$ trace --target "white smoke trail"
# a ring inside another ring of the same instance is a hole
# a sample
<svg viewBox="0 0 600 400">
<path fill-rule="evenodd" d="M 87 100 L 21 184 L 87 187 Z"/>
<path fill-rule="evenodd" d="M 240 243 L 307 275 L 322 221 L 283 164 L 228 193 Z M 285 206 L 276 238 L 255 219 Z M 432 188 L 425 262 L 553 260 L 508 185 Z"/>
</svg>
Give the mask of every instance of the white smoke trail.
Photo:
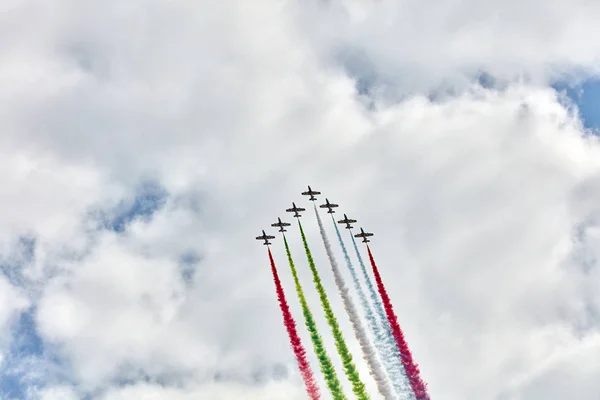
<svg viewBox="0 0 600 400">
<path fill-rule="evenodd" d="M 372 346 L 366 331 L 361 321 L 355 305 L 352 299 L 349 295 L 345 282 L 341 274 L 326 234 L 316 206 L 315 204 L 314 208 L 322 238 L 330 263 L 334 277 L 335 282 L 342 299 L 344 306 L 353 327 L 354 333 L 361 347 L 363 353 L 363 357 L 367 364 L 371 375 L 376 382 L 378 390 L 385 400 L 392 400 L 396 399 L 394 392 L 390 385 L 386 374 L 376 355 L 374 347 Z"/>
<path fill-rule="evenodd" d="M 379 320 L 372 308 L 363 289 L 360 284 L 359 278 L 346 248 L 335 220 L 332 213 L 332 221 L 347 265 L 350 272 L 355 289 L 365 314 L 367 325 L 374 339 L 374 343 L 384 367 L 390 379 L 390 383 L 398 395 L 403 399 L 414 399 L 414 394 L 411 389 L 402 364 L 397 346 L 390 329 L 389 324 L 387 319 Z M 378 300 L 374 291 L 371 293 L 376 297 L 371 297 L 375 304 Z M 366 282 L 368 286 L 373 289 L 369 281 Z M 382 308 L 383 317 L 386 317 Z"/>
<path fill-rule="evenodd" d="M 350 236 L 359 262 L 360 268 L 369 292 L 371 300 L 373 304 L 381 326 L 380 334 L 384 333 L 386 345 L 385 355 L 382 357 L 385 364 L 390 366 L 389 372 L 394 388 L 401 394 L 403 399 L 412 400 L 416 400 L 416 397 L 411 387 L 403 365 L 401 359 L 401 355 L 392 333 L 391 327 L 383 308 L 383 304 L 377 293 L 369 276 L 353 235 L 350 231 Z"/>
</svg>

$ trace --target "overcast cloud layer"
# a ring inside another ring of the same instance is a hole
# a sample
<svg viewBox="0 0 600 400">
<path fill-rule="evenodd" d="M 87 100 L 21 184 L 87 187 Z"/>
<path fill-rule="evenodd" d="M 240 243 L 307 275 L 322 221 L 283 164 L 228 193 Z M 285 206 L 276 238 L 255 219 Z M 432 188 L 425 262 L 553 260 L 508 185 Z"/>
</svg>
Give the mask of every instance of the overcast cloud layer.
<svg viewBox="0 0 600 400">
<path fill-rule="evenodd" d="M 360 0 L 256 1 L 106 0 L 102 2 L 7 0 L 0 4 L 0 379 L 1 400 L 142 399 L 305 399 L 303 386 L 281 321 L 264 247 L 253 239 L 293 202 L 308 206 L 299 194 L 309 183 L 375 235 L 373 250 L 408 341 L 434 400 L 599 399 L 600 391 L 600 144 L 594 132 L 585 131 L 576 107 L 550 85 L 593 78 L 600 67 L 600 4 L 588 0 L 423 1 Z M 313 215 L 302 218 L 317 262 L 352 351 L 360 354 L 331 276 Z M 292 225 L 289 238 L 309 300 L 331 354 L 335 349 L 311 282 L 298 234 Z M 272 248 L 295 316 L 303 324 L 279 237 Z M 368 378 L 367 366 L 356 356 L 362 377 Z M 375 382 L 368 381 L 369 390 L 376 399 Z"/>
</svg>

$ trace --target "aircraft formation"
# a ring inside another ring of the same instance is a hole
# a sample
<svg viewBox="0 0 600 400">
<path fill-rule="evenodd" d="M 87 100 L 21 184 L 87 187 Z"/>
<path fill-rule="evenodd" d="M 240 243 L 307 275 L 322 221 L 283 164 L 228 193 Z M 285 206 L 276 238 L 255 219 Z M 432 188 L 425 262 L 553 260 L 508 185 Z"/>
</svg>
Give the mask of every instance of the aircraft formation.
<svg viewBox="0 0 600 400">
<path fill-rule="evenodd" d="M 302 216 L 300 213 L 306 211 L 305 208 L 297 207 L 294 201 L 291 208 L 286 209 L 286 212 L 294 213 L 293 217 L 298 218 Z M 279 216 L 278 221 L 270 225 L 273 227 L 277 227 L 279 232 L 286 232 L 285 226 L 289 226 L 292 224 L 285 222 L 283 222 Z M 326 212 L 332 214 L 336 212 L 332 209 L 339 207 L 339 205 L 331 203 L 327 198 L 325 203 L 318 206 L 321 208 L 326 208 L 329 210 Z M 346 224 L 345 229 L 353 229 L 352 224 L 357 222 L 355 219 L 349 219 L 344 213 L 344 219 L 336 221 L 341 224 Z M 310 186 L 308 186 L 308 190 L 302 193 L 302 195 L 310 196 L 309 201 L 315 201 L 318 199 L 314 196 L 321 194 L 321 192 L 312 190 Z M 266 234 L 264 229 L 262 230 L 262 235 L 256 237 L 256 240 L 263 240 L 266 246 L 273 244 L 267 240 L 276 238 Z M 358 238 L 362 238 L 362 242 L 367 243 L 371 241 L 366 238 L 374 235 L 371 233 L 365 232 L 361 226 L 361 233 L 353 235 Z"/>
<path fill-rule="evenodd" d="M 430 400 L 425 383 L 421 378 L 419 368 L 415 362 L 399 324 L 388 294 L 368 243 L 374 234 L 361 227 L 359 233 L 351 233 L 358 220 L 350 218 L 345 214 L 343 219 L 336 220 L 334 214 L 339 205 L 331 202 L 326 198 L 324 203 L 317 206 L 316 201 L 321 193 L 308 186 L 308 190 L 300 193 L 312 202 L 319 229 L 338 291 L 355 337 L 360 345 L 362 358 L 366 363 L 380 395 L 386 400 Z M 317 269 L 300 219 L 306 210 L 292 202 L 292 207 L 284 210 L 297 220 L 310 272 L 339 356 L 344 367 L 343 371 L 352 388 L 352 392 L 358 400 L 369 400 L 371 397 L 358 370 L 338 321 L 339 317 L 333 313 L 328 294 L 321 282 L 321 272 Z M 348 400 L 338 374 L 325 347 L 311 308 L 306 298 L 286 235 L 291 224 L 278 217 L 276 222 L 269 224 L 281 233 L 296 291 L 302 310 L 305 325 L 328 390 L 334 400 Z M 321 399 L 321 390 L 318 385 L 289 306 L 270 247 L 275 237 L 262 230 L 262 234 L 256 237 L 267 248 L 276 291 L 284 322 L 308 396 L 312 400 Z M 352 278 L 353 296 L 339 267 L 318 209 L 327 209 L 326 214 L 330 215 L 349 272 Z M 343 226 L 349 233 L 359 267 L 355 267 L 337 225 Z M 365 244 L 373 276 L 368 273 L 356 240 Z"/>
</svg>

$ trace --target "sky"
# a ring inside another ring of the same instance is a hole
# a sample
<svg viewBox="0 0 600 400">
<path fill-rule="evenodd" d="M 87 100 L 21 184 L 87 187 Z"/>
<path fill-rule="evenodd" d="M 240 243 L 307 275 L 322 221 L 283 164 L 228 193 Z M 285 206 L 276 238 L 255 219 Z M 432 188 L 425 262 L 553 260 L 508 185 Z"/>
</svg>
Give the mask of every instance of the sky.
<svg viewBox="0 0 600 400">
<path fill-rule="evenodd" d="M 433 399 L 456 400 L 597 400 L 600 396 L 600 216 L 600 42 L 600 3 L 584 0 L 420 0 L 259 0 L 255 1 L 109 0 L 84 4 L 74 0 L 4 0 L 0 5 L 0 400 L 240 399 L 271 400 L 306 398 L 278 308 L 265 248 L 254 239 L 294 202 L 305 207 L 311 204 L 299 194 L 310 184 L 375 235 L 371 245 L 408 342 Z M 302 217 L 315 260 L 354 355 L 359 352 L 333 281 L 314 217 L 309 213 Z M 334 345 L 318 303 L 297 231 L 291 229 L 288 237 L 303 285 L 328 349 L 333 353 Z M 302 328 L 301 312 L 279 237 L 271 247 L 294 315 Z M 316 372 L 316 361 L 304 329 L 299 329 Z M 372 397 L 378 399 L 374 382 L 365 379 Z M 359 360 L 359 371 L 366 377 L 367 367 Z"/>
</svg>

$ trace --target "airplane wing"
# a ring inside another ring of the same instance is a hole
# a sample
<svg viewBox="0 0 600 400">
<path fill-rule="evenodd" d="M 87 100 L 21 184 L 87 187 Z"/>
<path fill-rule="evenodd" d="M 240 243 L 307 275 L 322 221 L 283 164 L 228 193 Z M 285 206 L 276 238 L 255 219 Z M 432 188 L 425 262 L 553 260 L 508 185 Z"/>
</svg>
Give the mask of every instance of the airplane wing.
<svg viewBox="0 0 600 400">
<path fill-rule="evenodd" d="M 373 236 L 373 234 L 369 233 L 361 232 L 363 233 L 356 234 L 353 236 L 357 237 L 361 237 L 363 238 L 369 236 Z"/>
<path fill-rule="evenodd" d="M 321 192 L 313 190 L 309 187 L 309 190 L 301 193 L 303 194 L 301 195 L 316 195 L 321 194 Z"/>
</svg>

